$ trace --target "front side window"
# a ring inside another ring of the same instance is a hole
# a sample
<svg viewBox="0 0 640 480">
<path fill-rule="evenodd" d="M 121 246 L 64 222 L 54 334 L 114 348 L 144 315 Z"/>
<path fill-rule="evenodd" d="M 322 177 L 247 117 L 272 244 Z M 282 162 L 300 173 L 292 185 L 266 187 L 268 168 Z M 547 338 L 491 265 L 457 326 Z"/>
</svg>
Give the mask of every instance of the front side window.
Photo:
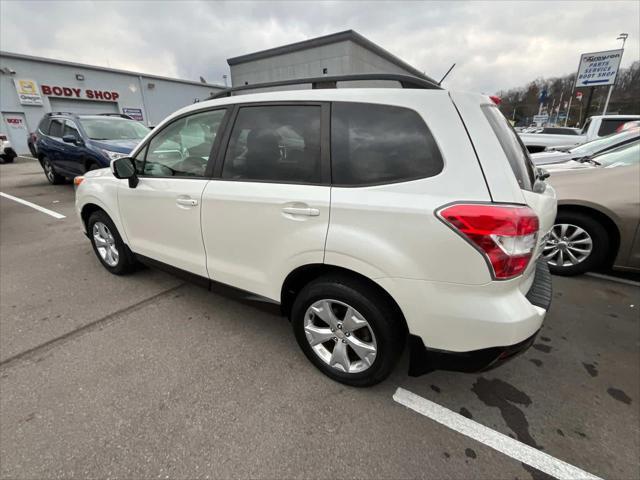
<svg viewBox="0 0 640 480">
<path fill-rule="evenodd" d="M 154 136 L 146 149 L 146 156 L 143 168 L 143 175 L 150 176 L 170 177 L 174 176 L 201 177 L 205 175 L 205 171 L 214 142 L 226 111 L 223 109 L 199 113 L 178 119 L 164 128 L 158 135 Z"/>
<path fill-rule="evenodd" d="M 62 119 L 52 119 L 50 123 L 48 135 L 52 137 L 60 138 L 63 136 L 63 132 L 64 128 L 63 121 Z"/>
<path fill-rule="evenodd" d="M 321 106 L 261 106 L 240 108 L 233 129 L 225 156 L 222 177 L 226 179 L 294 183 L 321 183 L 320 127 L 321 119 Z"/>
<path fill-rule="evenodd" d="M 442 156 L 430 131 L 422 119 L 415 111 L 401 107 L 360 103 L 340 102 L 332 104 L 331 134 L 332 150 L 332 184 L 338 186 L 360 186 L 407 181 L 434 176 L 441 172 L 444 166 Z"/>
<path fill-rule="evenodd" d="M 63 134 L 63 136 L 68 135 L 73 135 L 76 139 L 80 139 L 80 135 L 76 126 L 74 123 L 68 120 L 65 120 Z"/>
</svg>

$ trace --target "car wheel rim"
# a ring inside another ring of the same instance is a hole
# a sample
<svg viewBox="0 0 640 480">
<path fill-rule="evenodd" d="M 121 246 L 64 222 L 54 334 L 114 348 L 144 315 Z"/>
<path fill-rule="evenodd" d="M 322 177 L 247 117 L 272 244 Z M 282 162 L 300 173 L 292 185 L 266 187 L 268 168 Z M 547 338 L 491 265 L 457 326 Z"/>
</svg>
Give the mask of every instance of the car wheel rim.
<svg viewBox="0 0 640 480">
<path fill-rule="evenodd" d="M 569 224 L 555 224 L 551 230 L 549 237 L 543 250 L 543 255 L 547 260 L 550 265 L 558 267 L 571 267 L 579 264 L 583 262 L 591 255 L 593 248 L 593 242 L 591 237 L 587 231 L 577 225 Z"/>
<path fill-rule="evenodd" d="M 45 159 L 44 163 L 44 167 L 45 173 L 47 177 L 50 181 L 54 181 L 54 175 L 53 168 L 49 161 Z"/>
<path fill-rule="evenodd" d="M 105 224 L 101 222 L 96 222 L 93 226 L 93 237 L 96 248 L 102 260 L 108 265 L 112 267 L 116 266 L 118 264 L 119 254 L 115 244 L 115 240 L 113 235 Z"/>
<path fill-rule="evenodd" d="M 368 370 L 374 362 L 377 355 L 377 342 L 373 331 L 367 320 L 354 308 L 344 302 L 328 299 L 322 299 L 314 303 L 307 309 L 304 319 L 304 331 L 306 338 L 315 354 L 326 364 L 338 371 L 345 373 L 359 373 Z"/>
</svg>

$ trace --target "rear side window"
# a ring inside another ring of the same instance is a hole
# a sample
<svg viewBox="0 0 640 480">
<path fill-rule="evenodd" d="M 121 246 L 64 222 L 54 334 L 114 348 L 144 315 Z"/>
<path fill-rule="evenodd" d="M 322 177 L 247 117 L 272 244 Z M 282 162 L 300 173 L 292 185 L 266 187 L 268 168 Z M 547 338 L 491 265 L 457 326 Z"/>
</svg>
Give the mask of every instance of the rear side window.
<svg viewBox="0 0 640 480">
<path fill-rule="evenodd" d="M 420 116 L 414 110 L 393 106 L 345 102 L 332 103 L 331 130 L 332 156 L 332 184 L 338 186 L 363 186 L 407 181 L 434 176 L 442 171 L 444 164 L 441 154 L 430 131 Z"/>
<path fill-rule="evenodd" d="M 482 105 L 482 110 L 498 139 L 521 189 L 531 190 L 535 179 L 535 175 L 533 166 L 526 149 L 520 138 L 508 121 L 495 105 Z"/>
<path fill-rule="evenodd" d="M 52 119 L 50 124 L 49 129 L 48 135 L 53 137 L 60 138 L 63 136 L 63 120 L 61 119 Z"/>
<path fill-rule="evenodd" d="M 598 131 L 598 136 L 605 136 L 615 132 L 617 129 L 619 127 L 632 119 L 602 119 L 600 127 Z"/>
<path fill-rule="evenodd" d="M 274 106 L 244 107 L 240 108 L 232 131 L 223 166 L 222 178 L 228 179 L 288 183 L 308 183 L 317 184 L 322 182 L 321 169 L 321 107 L 310 105 L 300 106 Z"/>
</svg>

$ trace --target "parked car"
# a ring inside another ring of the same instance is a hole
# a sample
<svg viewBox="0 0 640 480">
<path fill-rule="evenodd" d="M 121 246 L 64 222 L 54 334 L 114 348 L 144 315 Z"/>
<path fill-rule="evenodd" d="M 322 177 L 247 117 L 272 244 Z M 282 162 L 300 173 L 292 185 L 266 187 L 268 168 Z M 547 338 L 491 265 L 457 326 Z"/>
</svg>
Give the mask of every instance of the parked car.
<svg viewBox="0 0 640 480">
<path fill-rule="evenodd" d="M 13 148 L 6 134 L 0 132 L 0 160 L 2 160 L 2 163 L 12 163 L 17 156 L 17 154 Z"/>
<path fill-rule="evenodd" d="M 37 146 L 36 148 L 37 137 L 36 132 L 30 132 L 28 135 L 27 143 L 30 152 L 34 158 L 37 158 Z"/>
<path fill-rule="evenodd" d="M 291 321 L 297 342 L 310 361 L 331 379 L 361 387 L 379 382 L 392 371 L 408 338 L 411 350 L 410 374 L 417 375 L 434 368 L 474 370 L 492 367 L 529 347 L 540 327 L 552 296 L 546 262 L 536 262 L 556 215 L 555 191 L 539 178 L 513 128 L 487 96 L 446 91 L 426 80 L 394 75 L 405 85 L 417 87 L 402 89 L 331 88 L 234 95 L 243 91 L 241 86 L 219 98 L 185 107 L 160 123 L 133 151 L 130 158 L 114 159 L 110 168 L 90 172 L 76 180 L 76 210 L 101 265 L 113 274 L 131 273 L 137 261 L 183 272 L 207 285 L 223 283 L 279 305 Z M 323 82 L 349 80 L 361 75 L 318 79 Z"/>
<path fill-rule="evenodd" d="M 618 127 L 627 122 L 635 120 L 640 120 L 640 115 L 609 115 L 605 116 L 593 116 L 589 118 L 578 135 L 571 134 L 565 135 L 538 133 L 526 133 L 520 134 L 520 137 L 530 153 L 535 153 L 543 151 L 549 147 L 558 147 L 556 146 L 570 147 L 582 144 L 595 139 L 603 137 L 615 132 Z"/>
<path fill-rule="evenodd" d="M 610 266 L 620 270 L 640 270 L 640 141 L 635 141 L 608 152 L 593 157 L 579 169 L 566 168 L 562 163 L 550 167 L 551 182 L 556 190 L 558 199 L 558 215 L 544 250 L 544 256 L 547 260 L 553 273 L 564 275 L 577 275 L 587 271 Z"/>
<path fill-rule="evenodd" d="M 108 167 L 111 160 L 126 156 L 150 130 L 142 124 L 122 115 L 78 115 L 70 113 L 54 112 L 45 115 L 38 126 L 36 146 L 38 157 L 49 183 L 58 184 L 90 170 Z"/>
<path fill-rule="evenodd" d="M 543 152 L 531 154 L 531 158 L 536 166 L 562 163 L 571 161 L 576 162 L 587 162 L 589 158 L 599 154 L 619 147 L 623 145 L 637 140 L 640 136 L 640 128 L 636 129 L 630 129 L 620 133 L 614 133 L 609 135 L 583 144 L 572 148 L 566 148 L 556 147 Z M 574 167 L 580 166 L 575 162 Z"/>
</svg>

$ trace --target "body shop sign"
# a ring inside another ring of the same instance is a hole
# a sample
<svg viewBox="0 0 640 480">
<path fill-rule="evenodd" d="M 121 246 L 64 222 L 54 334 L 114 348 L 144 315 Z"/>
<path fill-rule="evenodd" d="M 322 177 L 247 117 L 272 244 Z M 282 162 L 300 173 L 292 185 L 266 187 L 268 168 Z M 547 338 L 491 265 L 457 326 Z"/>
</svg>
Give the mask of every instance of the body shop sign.
<svg viewBox="0 0 640 480">
<path fill-rule="evenodd" d="M 575 88 L 583 87 L 607 85 L 614 84 L 622 56 L 623 50 L 615 50 L 582 54 L 580 60 Z"/>
<path fill-rule="evenodd" d="M 42 94 L 46 96 L 75 98 L 104 101 L 116 101 L 119 97 L 118 92 L 114 91 L 90 89 L 85 89 L 74 87 L 67 87 L 43 85 L 42 84 L 41 89 Z"/>
</svg>

